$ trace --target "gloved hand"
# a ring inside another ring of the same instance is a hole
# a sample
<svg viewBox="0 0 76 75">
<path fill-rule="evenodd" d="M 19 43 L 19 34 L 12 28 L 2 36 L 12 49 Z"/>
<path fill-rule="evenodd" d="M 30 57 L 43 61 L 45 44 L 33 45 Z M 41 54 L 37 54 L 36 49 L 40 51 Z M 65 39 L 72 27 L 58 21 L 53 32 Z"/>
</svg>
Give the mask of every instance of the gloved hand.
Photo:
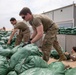
<svg viewBox="0 0 76 75">
<path fill-rule="evenodd" d="M 29 39 L 29 41 L 24 43 L 22 46 L 23 47 L 27 45 L 27 44 L 31 44 L 31 40 L 33 39 Z"/>
<path fill-rule="evenodd" d="M 22 46 L 23 47 L 27 45 L 26 41 Z"/>
</svg>

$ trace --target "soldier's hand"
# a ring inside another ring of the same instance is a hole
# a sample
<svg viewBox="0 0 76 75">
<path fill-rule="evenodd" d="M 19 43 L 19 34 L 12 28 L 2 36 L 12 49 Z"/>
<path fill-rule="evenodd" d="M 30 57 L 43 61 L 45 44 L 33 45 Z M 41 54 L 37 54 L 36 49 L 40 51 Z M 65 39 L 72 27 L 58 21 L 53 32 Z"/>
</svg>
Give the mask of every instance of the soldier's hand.
<svg viewBox="0 0 76 75">
<path fill-rule="evenodd" d="M 21 46 L 23 47 L 27 45 L 27 43 L 25 43 Z"/>
<path fill-rule="evenodd" d="M 33 39 L 29 39 L 29 41 L 24 43 L 22 46 L 23 47 L 29 44 L 31 44 L 31 40 Z"/>
<path fill-rule="evenodd" d="M 12 42 L 8 41 L 7 44 L 10 44 Z"/>
</svg>

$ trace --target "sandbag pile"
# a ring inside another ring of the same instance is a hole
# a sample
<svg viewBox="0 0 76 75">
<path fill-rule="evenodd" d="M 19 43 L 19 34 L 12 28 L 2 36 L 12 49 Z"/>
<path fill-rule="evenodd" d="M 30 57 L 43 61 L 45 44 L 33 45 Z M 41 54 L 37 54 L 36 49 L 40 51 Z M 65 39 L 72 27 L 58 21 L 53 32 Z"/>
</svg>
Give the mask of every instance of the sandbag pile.
<svg viewBox="0 0 76 75">
<path fill-rule="evenodd" d="M 76 68 L 73 68 L 65 69 L 65 65 L 61 62 L 52 62 L 52 63 L 48 65 L 47 62 L 42 59 L 43 53 L 42 55 L 42 51 L 41 53 L 39 49 L 35 44 L 29 44 L 23 47 L 22 48 L 22 44 L 19 45 L 15 47 L 9 48 L 11 47 L 6 47 L 5 49 L 2 45 L 6 42 L 4 41 L 5 42 L 1 45 L 0 46 L 0 75 L 76 75 L 76 71 L 75 73 Z"/>
<path fill-rule="evenodd" d="M 7 48 L 11 49 L 14 48 L 15 41 L 16 37 L 16 36 L 15 34 L 11 41 L 11 44 L 9 45 L 7 45 L 7 42 L 9 38 L 11 33 L 13 32 L 9 31 L 0 31 L 0 47 L 1 45 L 3 49 L 7 49 Z"/>
</svg>

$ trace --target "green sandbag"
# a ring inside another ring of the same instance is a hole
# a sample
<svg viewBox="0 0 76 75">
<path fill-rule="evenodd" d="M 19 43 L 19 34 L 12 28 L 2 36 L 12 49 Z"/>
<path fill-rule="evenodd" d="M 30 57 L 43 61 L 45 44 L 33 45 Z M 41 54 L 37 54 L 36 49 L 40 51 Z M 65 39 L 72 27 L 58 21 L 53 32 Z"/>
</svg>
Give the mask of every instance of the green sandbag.
<svg viewBox="0 0 76 75">
<path fill-rule="evenodd" d="M 64 75 L 65 71 L 65 65 L 61 62 L 53 62 L 47 66 L 49 67 L 48 68 L 55 73 L 57 74 L 55 75 Z"/>
<path fill-rule="evenodd" d="M 5 43 L 2 39 L 0 42 L 0 45 L 6 44 Z"/>
<path fill-rule="evenodd" d="M 11 51 L 12 55 L 13 54 L 22 48 L 19 44 L 18 46 L 14 47 Z"/>
<path fill-rule="evenodd" d="M 0 55 L 0 64 L 6 62 L 7 62 L 6 57 Z"/>
<path fill-rule="evenodd" d="M 8 57 L 6 56 L 10 56 L 11 52 L 11 50 L 9 49 L 1 49 L 0 51 L 0 55 Z"/>
<path fill-rule="evenodd" d="M 8 75 L 16 75 L 18 74 L 14 71 L 12 71 L 7 74 Z"/>
<path fill-rule="evenodd" d="M 0 35 L 1 33 L 4 37 L 7 33 L 7 31 L 0 31 Z"/>
<path fill-rule="evenodd" d="M 25 46 L 26 47 L 20 48 L 22 49 L 18 51 L 11 56 L 10 63 L 10 68 L 14 68 L 16 64 L 18 64 L 19 61 L 21 61 L 21 59 L 26 58 L 31 55 L 36 55 L 41 56 L 40 51 L 39 53 L 39 48 L 34 44 L 29 44 Z"/>
<path fill-rule="evenodd" d="M 10 49 L 6 47 L 8 49 L 3 49 L 1 45 L 0 50 L 0 55 L 10 58 L 13 54 L 22 48 L 19 44 L 18 46 L 17 46 L 12 49 Z"/>
<path fill-rule="evenodd" d="M 0 50 L 4 49 L 3 48 L 0 44 Z"/>
<path fill-rule="evenodd" d="M 27 70 L 24 72 L 18 75 L 55 75 L 52 71 L 47 68 L 34 68 Z"/>
<path fill-rule="evenodd" d="M 12 49 L 13 50 L 7 49 L 0 49 L 0 55 L 7 57 L 11 57 L 14 53 L 18 51 L 20 48 L 21 47 L 17 46 Z"/>
<path fill-rule="evenodd" d="M 50 57 L 52 57 L 56 59 L 60 59 L 58 58 L 60 57 L 57 51 L 55 50 L 51 50 L 50 55 Z M 64 54 L 65 51 L 62 47 L 62 51 Z"/>
<path fill-rule="evenodd" d="M 6 37 L 2 37 L 1 40 L 3 40 L 6 44 L 8 42 L 8 38 Z"/>
<path fill-rule="evenodd" d="M 51 50 L 50 58 L 51 57 L 52 57 L 56 59 L 59 59 L 59 55 L 57 51 L 55 50 Z"/>
<path fill-rule="evenodd" d="M 76 67 L 74 68 L 67 69 L 67 72 L 66 70 L 65 75 L 76 75 Z"/>
<path fill-rule="evenodd" d="M 2 45 L 3 49 L 8 49 L 8 46 L 5 44 Z"/>
<path fill-rule="evenodd" d="M 9 66 L 7 61 L 5 57 L 1 56 L 0 57 L 0 75 L 7 75 L 7 74 L 9 70 Z"/>
<path fill-rule="evenodd" d="M 7 34 L 4 36 L 10 36 L 12 32 L 13 31 L 7 31 Z"/>
<path fill-rule="evenodd" d="M 48 63 L 47 65 L 46 61 L 44 61 L 41 57 L 37 56 L 30 56 L 23 62 L 22 66 L 20 63 L 15 66 L 15 71 L 19 73 L 22 73 L 24 71 L 28 70 L 28 69 L 37 67 L 42 68 L 47 68 L 48 67 Z"/>
<path fill-rule="evenodd" d="M 34 67 L 47 68 L 48 66 L 47 62 L 42 59 L 41 57 L 37 56 L 30 56 L 25 60 L 24 65 L 26 66 L 30 65 L 30 67 L 29 68 L 33 66 Z"/>
</svg>

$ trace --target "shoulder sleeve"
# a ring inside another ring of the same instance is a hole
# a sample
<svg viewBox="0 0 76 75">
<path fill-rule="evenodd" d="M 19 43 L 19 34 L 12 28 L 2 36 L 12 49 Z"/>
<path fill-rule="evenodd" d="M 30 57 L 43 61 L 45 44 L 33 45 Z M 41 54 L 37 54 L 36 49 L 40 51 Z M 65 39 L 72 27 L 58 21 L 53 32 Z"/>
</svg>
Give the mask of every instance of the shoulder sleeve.
<svg viewBox="0 0 76 75">
<path fill-rule="evenodd" d="M 33 25 L 36 27 L 40 26 L 42 23 L 40 19 L 39 18 L 35 18 L 33 21 Z"/>
<path fill-rule="evenodd" d="M 26 25 L 22 22 L 20 22 L 16 24 L 14 28 L 17 29 L 19 29 L 24 28 L 22 27 Z"/>
<path fill-rule="evenodd" d="M 17 23 L 14 27 L 14 29 L 19 29 L 20 25 L 20 23 Z"/>
</svg>

